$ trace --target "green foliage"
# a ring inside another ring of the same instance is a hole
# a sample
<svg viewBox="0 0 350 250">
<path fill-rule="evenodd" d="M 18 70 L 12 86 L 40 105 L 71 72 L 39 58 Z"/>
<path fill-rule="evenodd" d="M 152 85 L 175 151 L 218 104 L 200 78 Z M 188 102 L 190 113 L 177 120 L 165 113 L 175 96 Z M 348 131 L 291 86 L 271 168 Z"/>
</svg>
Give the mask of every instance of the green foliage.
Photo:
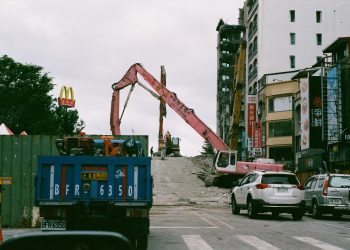
<svg viewBox="0 0 350 250">
<path fill-rule="evenodd" d="M 68 110 L 57 105 L 57 99 L 48 94 L 54 87 L 52 79 L 48 74 L 43 72 L 43 68 L 36 65 L 18 63 L 11 58 L 5 55 L 0 58 L 0 121 L 6 124 L 15 134 L 19 134 L 21 131 L 25 131 L 29 134 L 42 134 L 55 135 L 72 134 L 80 132 L 85 126 L 84 121 L 79 120 L 78 110 Z"/>
<path fill-rule="evenodd" d="M 208 140 L 205 140 L 203 145 L 202 148 L 201 155 L 214 155 L 214 151 L 212 146 L 209 142 Z"/>
</svg>

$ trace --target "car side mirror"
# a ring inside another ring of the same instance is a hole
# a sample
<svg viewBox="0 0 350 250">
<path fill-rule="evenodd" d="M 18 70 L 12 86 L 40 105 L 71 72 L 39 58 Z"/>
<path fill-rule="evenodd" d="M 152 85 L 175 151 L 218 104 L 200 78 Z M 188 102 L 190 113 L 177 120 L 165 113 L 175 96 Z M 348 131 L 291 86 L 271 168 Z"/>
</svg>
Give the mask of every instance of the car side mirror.
<svg viewBox="0 0 350 250">
<path fill-rule="evenodd" d="M 88 231 L 58 231 L 54 232 L 34 232 L 16 235 L 0 244 L 0 250 L 28 250 L 32 249 L 39 250 L 44 250 L 48 249 L 55 250 L 62 250 L 85 249 L 103 250 L 107 249 L 114 250 L 120 249 L 133 250 L 134 248 L 126 237 L 120 234 L 112 232 Z"/>
</svg>

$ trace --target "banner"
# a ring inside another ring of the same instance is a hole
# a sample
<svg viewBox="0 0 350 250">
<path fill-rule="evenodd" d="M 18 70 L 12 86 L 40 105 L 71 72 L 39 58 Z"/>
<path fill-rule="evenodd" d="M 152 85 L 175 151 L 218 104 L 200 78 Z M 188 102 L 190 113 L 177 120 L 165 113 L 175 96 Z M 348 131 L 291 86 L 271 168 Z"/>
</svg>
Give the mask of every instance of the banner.
<svg viewBox="0 0 350 250">
<path fill-rule="evenodd" d="M 310 76 L 309 79 L 309 95 L 310 105 L 309 109 L 310 117 L 310 148 L 323 148 L 322 132 L 323 120 L 322 102 L 321 89 L 321 77 L 319 76 Z"/>
<path fill-rule="evenodd" d="M 300 91 L 301 99 L 301 150 L 309 149 L 310 145 L 310 141 L 309 140 L 310 136 L 310 132 L 309 111 L 309 83 L 308 78 L 302 78 L 304 79 L 300 79 L 300 83 L 301 93 Z"/>
</svg>

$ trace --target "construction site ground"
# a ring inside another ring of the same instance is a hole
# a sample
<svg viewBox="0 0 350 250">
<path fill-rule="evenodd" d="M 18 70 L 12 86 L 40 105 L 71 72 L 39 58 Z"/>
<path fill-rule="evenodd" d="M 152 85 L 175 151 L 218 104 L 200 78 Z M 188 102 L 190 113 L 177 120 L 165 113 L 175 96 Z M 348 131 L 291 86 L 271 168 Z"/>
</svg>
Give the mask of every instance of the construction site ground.
<svg viewBox="0 0 350 250">
<path fill-rule="evenodd" d="M 158 157 L 154 157 L 152 161 L 152 173 L 154 180 L 154 193 L 153 197 L 155 206 L 171 206 L 175 205 L 202 206 L 230 206 L 230 188 L 220 188 L 215 186 L 205 187 L 205 183 L 204 180 L 205 176 L 210 174 L 210 169 L 212 162 L 211 158 L 203 156 L 197 156 L 195 157 L 168 157 L 163 160 Z"/>
</svg>

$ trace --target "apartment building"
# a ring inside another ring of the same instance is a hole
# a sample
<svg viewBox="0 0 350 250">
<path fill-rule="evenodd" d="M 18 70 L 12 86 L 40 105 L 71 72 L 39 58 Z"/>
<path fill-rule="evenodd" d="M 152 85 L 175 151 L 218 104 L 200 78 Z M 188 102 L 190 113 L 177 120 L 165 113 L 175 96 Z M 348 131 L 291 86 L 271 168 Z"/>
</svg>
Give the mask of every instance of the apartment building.
<svg viewBox="0 0 350 250">
<path fill-rule="evenodd" d="M 285 155 L 282 151 L 292 146 L 292 139 L 291 135 L 281 137 L 276 135 L 272 138 L 272 126 L 280 124 L 279 120 L 291 121 L 291 110 L 282 112 L 270 110 L 270 114 L 267 113 L 266 121 L 259 120 L 259 104 L 264 103 L 268 104 L 272 98 L 282 99 L 293 95 L 293 92 L 288 93 L 284 90 L 293 90 L 289 87 L 291 78 L 287 79 L 279 79 L 284 75 L 276 72 L 287 72 L 300 71 L 313 65 L 323 58 L 323 49 L 340 36 L 345 36 L 349 35 L 350 19 L 348 12 L 350 1 L 344 0 L 320 0 L 316 1 L 302 0 L 246 0 L 243 7 L 243 18 L 246 29 L 247 54 L 246 61 L 246 110 L 245 121 L 247 128 L 247 149 L 249 157 L 255 157 L 259 156 L 275 158 L 279 155 Z M 263 132 L 263 144 L 255 143 L 255 136 L 260 133 L 249 133 L 252 127 L 260 127 L 261 123 Z M 256 102 L 249 105 L 256 105 L 257 114 L 254 118 L 250 113 L 248 101 L 255 95 Z M 280 94 L 275 94 L 275 88 L 283 90 Z M 256 146 L 263 146 L 257 149 Z"/>
<path fill-rule="evenodd" d="M 216 129 L 217 133 L 224 141 L 228 145 L 229 145 L 231 125 L 232 121 L 232 102 L 233 80 L 235 64 L 236 59 L 235 55 L 244 36 L 245 29 L 243 25 L 233 25 L 225 23 L 221 18 L 216 29 L 217 33 L 217 91 Z"/>
<path fill-rule="evenodd" d="M 247 28 L 246 36 L 248 49 L 247 58 L 247 74 L 246 72 L 248 94 L 256 94 L 259 88 L 259 81 L 263 75 L 276 72 L 281 72 L 309 67 L 322 57 L 322 50 L 338 37 L 347 36 L 349 32 L 350 22 L 350 17 L 349 13 L 350 5 L 350 1 L 346 0 L 319 0 L 315 1 L 305 0 L 247 0 L 244 4 L 244 23 Z"/>
<path fill-rule="evenodd" d="M 265 74 L 261 79 L 265 88 L 260 88 L 257 94 L 258 98 L 257 111 L 257 127 L 261 128 L 261 136 L 259 136 L 259 132 L 255 132 L 252 137 L 253 141 L 253 150 L 262 152 L 258 156 L 256 152 L 252 155 L 255 157 L 262 156 L 275 159 L 278 162 L 282 162 L 288 166 L 293 166 L 294 159 L 293 150 L 293 100 L 293 95 L 297 90 L 299 86 L 298 82 L 290 79 L 299 72 L 297 71 L 289 71 L 287 72 L 282 72 L 269 74 Z M 260 149 L 255 145 L 260 145 Z M 256 140 L 262 140 L 259 142 Z"/>
</svg>

